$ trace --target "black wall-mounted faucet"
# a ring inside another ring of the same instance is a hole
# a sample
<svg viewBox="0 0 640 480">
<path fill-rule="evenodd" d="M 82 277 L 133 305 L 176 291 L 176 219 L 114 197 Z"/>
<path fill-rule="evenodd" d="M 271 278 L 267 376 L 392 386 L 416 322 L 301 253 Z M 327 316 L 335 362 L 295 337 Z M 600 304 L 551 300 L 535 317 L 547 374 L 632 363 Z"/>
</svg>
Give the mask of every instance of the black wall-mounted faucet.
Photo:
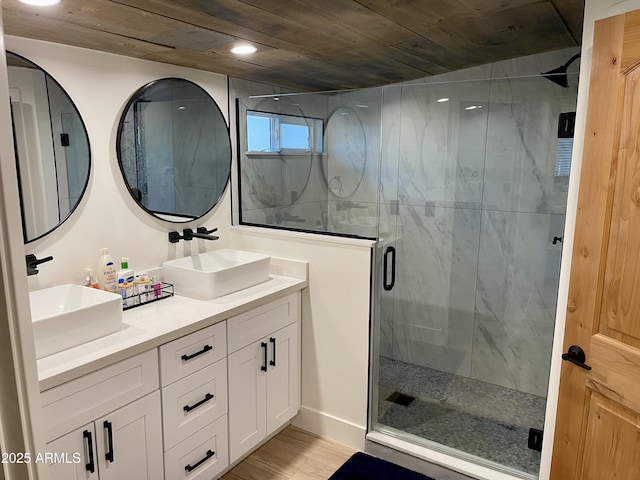
<svg viewBox="0 0 640 480">
<path fill-rule="evenodd" d="M 191 228 L 183 229 L 183 235 L 176 231 L 169 232 L 169 243 L 176 243 L 181 240 L 190 241 L 194 238 L 197 238 L 214 241 L 219 239 L 219 237 L 211 234 L 217 231 L 217 228 L 209 230 L 205 227 L 198 227 L 195 233 Z"/>
<path fill-rule="evenodd" d="M 49 256 L 41 259 L 37 259 L 35 254 L 29 254 L 25 256 L 27 272 L 27 276 L 35 275 L 39 273 L 37 266 L 43 263 L 48 262 L 53 260 L 53 256 Z"/>
</svg>

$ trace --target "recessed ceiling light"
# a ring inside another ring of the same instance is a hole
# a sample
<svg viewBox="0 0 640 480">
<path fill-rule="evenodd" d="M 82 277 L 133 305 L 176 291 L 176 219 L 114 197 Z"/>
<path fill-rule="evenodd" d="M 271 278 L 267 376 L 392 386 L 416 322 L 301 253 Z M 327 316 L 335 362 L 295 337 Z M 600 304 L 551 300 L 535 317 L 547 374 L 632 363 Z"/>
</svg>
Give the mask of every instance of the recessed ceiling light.
<svg viewBox="0 0 640 480">
<path fill-rule="evenodd" d="M 466 106 L 465 110 L 474 110 L 478 108 L 478 106 L 476 105 L 471 105 L 467 107 Z"/>
<path fill-rule="evenodd" d="M 244 45 L 238 45 L 232 48 L 231 51 L 232 53 L 240 55 L 245 55 L 254 53 L 258 50 L 255 46 L 247 44 L 242 44 Z"/>
<path fill-rule="evenodd" d="M 436 101 L 439 103 L 441 103 L 447 102 L 451 99 L 444 97 L 439 99 Z"/>
<path fill-rule="evenodd" d="M 356 107 L 359 108 L 368 108 L 368 105 L 362 104 L 357 104 Z"/>
<path fill-rule="evenodd" d="M 20 2 L 30 5 L 35 6 L 49 6 L 57 4 L 61 1 L 59 0 L 20 0 Z"/>
<path fill-rule="evenodd" d="M 187 108 L 184 106 L 178 106 L 177 109 L 180 110 L 184 110 Z"/>
</svg>

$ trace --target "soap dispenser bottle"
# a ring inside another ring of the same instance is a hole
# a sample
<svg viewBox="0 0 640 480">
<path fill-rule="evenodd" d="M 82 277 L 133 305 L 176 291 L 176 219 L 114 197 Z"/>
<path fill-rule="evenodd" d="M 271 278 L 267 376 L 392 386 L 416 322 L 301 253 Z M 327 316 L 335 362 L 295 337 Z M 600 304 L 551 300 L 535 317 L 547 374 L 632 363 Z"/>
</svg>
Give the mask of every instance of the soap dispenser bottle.
<svg viewBox="0 0 640 480">
<path fill-rule="evenodd" d="M 110 292 L 117 293 L 117 272 L 116 267 L 107 248 L 101 248 L 101 255 L 98 262 L 98 279 L 101 290 L 102 289 Z"/>
<path fill-rule="evenodd" d="M 128 264 L 129 260 L 127 257 L 122 257 L 120 265 L 121 269 L 117 273 L 118 284 L 122 279 L 125 283 L 129 283 L 133 284 L 134 280 L 134 270 L 130 269 Z"/>
</svg>

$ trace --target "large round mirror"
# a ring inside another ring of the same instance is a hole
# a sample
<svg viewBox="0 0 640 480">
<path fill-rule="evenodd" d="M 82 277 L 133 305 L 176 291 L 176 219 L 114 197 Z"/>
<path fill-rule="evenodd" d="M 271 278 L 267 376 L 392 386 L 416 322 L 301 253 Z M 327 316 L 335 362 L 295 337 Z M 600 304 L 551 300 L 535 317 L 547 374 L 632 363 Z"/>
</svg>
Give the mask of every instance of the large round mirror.
<svg viewBox="0 0 640 480">
<path fill-rule="evenodd" d="M 28 60 L 13 53 L 7 52 L 7 60 L 14 142 L 17 166 L 19 190 L 22 213 L 23 236 L 26 244 L 50 232 L 66 220 L 78 205 L 86 189 L 90 170 L 90 148 L 86 129 L 77 109 L 65 91 L 47 72 Z"/>
<path fill-rule="evenodd" d="M 363 124 L 359 117 L 353 109 L 344 106 L 336 109 L 328 119 L 324 137 L 325 143 L 325 155 L 322 162 L 323 170 L 329 189 L 336 197 L 344 199 L 353 195 L 359 186 L 364 176 L 366 161 L 366 139 Z"/>
<path fill-rule="evenodd" d="M 222 195 L 230 174 L 231 150 L 229 131 L 221 111 L 213 99 L 198 85 L 184 79 L 168 78 L 155 81 L 141 88 L 130 99 L 121 118 L 118 130 L 117 147 L 119 163 L 129 191 L 138 204 L 148 212 L 162 219 L 175 222 L 186 222 L 200 217 L 212 209 Z"/>
</svg>

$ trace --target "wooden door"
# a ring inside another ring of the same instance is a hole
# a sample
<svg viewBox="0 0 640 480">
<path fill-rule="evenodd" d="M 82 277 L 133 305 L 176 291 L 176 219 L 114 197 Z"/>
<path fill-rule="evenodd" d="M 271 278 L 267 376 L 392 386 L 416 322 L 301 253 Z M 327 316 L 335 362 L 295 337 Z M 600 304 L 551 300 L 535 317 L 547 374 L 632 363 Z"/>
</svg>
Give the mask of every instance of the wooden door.
<svg viewBox="0 0 640 480">
<path fill-rule="evenodd" d="M 99 475 L 100 480 L 155 480 L 164 478 L 160 397 L 159 390 L 148 395 L 117 410 L 95 421 L 97 440 Z"/>
<path fill-rule="evenodd" d="M 566 353 L 571 345 L 581 346 L 585 353 L 585 364 L 593 368 L 588 370 L 568 361 L 563 362 L 551 471 L 551 480 L 637 480 L 640 476 L 640 11 L 636 11 L 596 22 L 585 141 L 580 183 L 576 229 L 573 251 L 564 343 Z"/>
</svg>

